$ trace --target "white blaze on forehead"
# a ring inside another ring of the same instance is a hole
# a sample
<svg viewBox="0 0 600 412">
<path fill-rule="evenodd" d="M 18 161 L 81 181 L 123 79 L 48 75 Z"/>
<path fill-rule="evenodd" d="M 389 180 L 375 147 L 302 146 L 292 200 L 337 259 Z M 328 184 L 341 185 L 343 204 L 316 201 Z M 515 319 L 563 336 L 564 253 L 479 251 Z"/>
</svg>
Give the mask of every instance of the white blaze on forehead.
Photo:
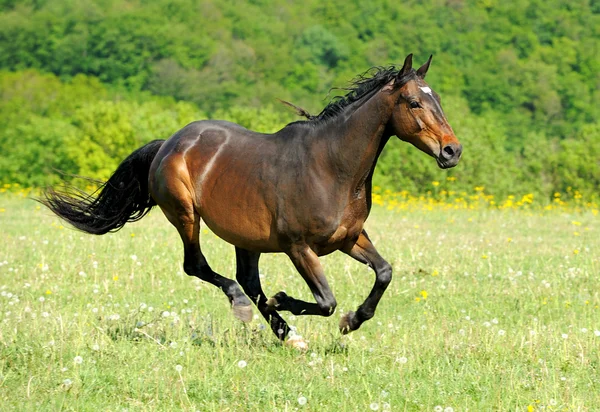
<svg viewBox="0 0 600 412">
<path fill-rule="evenodd" d="M 423 92 L 428 94 L 432 94 L 432 90 L 428 87 L 420 87 L 420 88 Z"/>
</svg>

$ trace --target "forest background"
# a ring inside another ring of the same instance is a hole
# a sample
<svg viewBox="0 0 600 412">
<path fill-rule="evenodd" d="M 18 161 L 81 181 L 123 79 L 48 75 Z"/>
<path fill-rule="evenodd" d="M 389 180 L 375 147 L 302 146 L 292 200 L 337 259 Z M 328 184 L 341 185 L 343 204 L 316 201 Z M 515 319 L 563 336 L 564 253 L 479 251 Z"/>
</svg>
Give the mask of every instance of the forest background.
<svg viewBox="0 0 600 412">
<path fill-rule="evenodd" d="M 415 66 L 434 54 L 427 81 L 441 96 L 446 115 L 465 148 L 460 166 L 443 172 L 425 154 L 395 139 L 389 143 L 378 165 L 375 183 L 387 189 L 421 194 L 435 190 L 472 191 L 476 185 L 497 196 L 530 194 L 549 201 L 558 193 L 580 192 L 591 199 L 600 197 L 600 0 L 435 0 L 423 1 L 285 0 L 157 0 L 149 2 L 130 0 L 0 0 L 0 183 L 33 187 L 54 184 L 61 179 L 56 170 L 100 179 L 108 177 L 122 159 L 146 141 L 168 137 L 190 121 L 208 118 L 227 119 L 261 132 L 273 132 L 297 118 L 275 99 L 289 100 L 316 114 L 331 100 L 350 80 L 374 66 L 401 64 L 407 53 L 415 53 Z"/>
</svg>

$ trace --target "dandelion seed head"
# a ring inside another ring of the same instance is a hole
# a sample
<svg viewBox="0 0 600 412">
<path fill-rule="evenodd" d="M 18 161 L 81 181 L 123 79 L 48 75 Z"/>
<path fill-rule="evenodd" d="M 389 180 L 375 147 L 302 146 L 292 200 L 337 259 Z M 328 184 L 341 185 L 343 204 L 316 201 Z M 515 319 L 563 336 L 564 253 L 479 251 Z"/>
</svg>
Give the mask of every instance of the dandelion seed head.
<svg viewBox="0 0 600 412">
<path fill-rule="evenodd" d="M 302 406 L 306 404 L 307 402 L 307 398 L 303 396 L 300 396 L 297 400 L 299 405 Z"/>
<path fill-rule="evenodd" d="M 240 360 L 237 365 L 240 368 L 245 368 L 247 366 L 247 362 L 244 360 Z"/>
<path fill-rule="evenodd" d="M 76 356 L 73 360 L 75 364 L 82 364 L 83 362 L 83 358 L 80 356 Z"/>
</svg>

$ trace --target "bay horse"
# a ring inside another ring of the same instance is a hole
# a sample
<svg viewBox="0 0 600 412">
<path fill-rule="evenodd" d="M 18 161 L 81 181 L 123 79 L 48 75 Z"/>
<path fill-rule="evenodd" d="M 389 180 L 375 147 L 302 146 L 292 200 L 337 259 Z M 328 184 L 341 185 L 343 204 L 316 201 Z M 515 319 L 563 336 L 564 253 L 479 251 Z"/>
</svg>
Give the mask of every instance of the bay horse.
<svg viewBox="0 0 600 412">
<path fill-rule="evenodd" d="M 278 338 L 284 341 L 290 329 L 278 312 L 287 310 L 295 315 L 332 316 L 336 307 L 336 300 L 327 281 L 318 257 L 339 250 L 375 270 L 375 282 L 366 300 L 354 311 L 346 313 L 338 325 L 343 334 L 357 329 L 367 320 L 373 317 L 378 303 L 391 280 L 392 268 L 378 253 L 363 227 L 371 209 L 372 177 L 378 158 L 391 136 L 396 136 L 432 156 L 441 168 L 455 167 L 461 156 L 462 148 L 442 110 L 439 96 L 423 81 L 431 63 L 431 58 L 417 70 L 413 69 L 411 53 L 406 58 L 402 67 L 377 68 L 353 81 L 346 95 L 333 100 L 316 117 L 303 112 L 308 120 L 292 122 L 274 134 L 261 134 L 226 121 L 209 120 L 192 122 L 166 140 L 155 140 L 136 150 L 121 163 L 111 177 L 92 195 L 74 190 L 58 191 L 49 188 L 39 200 L 74 227 L 88 233 L 99 235 L 119 230 L 128 222 L 140 220 L 157 204 L 180 235 L 183 243 L 185 273 L 219 287 L 229 299 L 235 316 L 245 322 L 252 320 L 251 302 L 255 304 Z M 296 299 L 281 291 L 268 299 L 262 289 L 259 276 L 259 260 L 261 253 L 283 252 L 288 256 L 311 290 L 316 303 Z M 199 232 L 201 219 L 218 236 L 236 248 L 236 282 L 213 271 L 200 249 Z"/>
</svg>

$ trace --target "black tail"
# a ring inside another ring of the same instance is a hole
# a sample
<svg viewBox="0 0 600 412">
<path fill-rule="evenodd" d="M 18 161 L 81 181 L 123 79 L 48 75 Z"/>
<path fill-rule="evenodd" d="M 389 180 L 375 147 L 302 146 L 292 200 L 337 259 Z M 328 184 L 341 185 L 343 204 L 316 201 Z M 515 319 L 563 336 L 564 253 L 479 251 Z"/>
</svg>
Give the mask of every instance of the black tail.
<svg viewBox="0 0 600 412">
<path fill-rule="evenodd" d="M 150 166 L 164 140 L 154 140 L 135 151 L 122 162 L 107 182 L 103 183 L 97 191 L 90 195 L 72 187 L 68 187 L 66 191 L 61 193 L 49 188 L 38 201 L 44 204 L 60 217 L 78 229 L 93 234 L 99 235 L 120 230 L 128 222 L 137 221 L 146 215 L 155 204 L 149 193 L 148 182 Z"/>
</svg>

